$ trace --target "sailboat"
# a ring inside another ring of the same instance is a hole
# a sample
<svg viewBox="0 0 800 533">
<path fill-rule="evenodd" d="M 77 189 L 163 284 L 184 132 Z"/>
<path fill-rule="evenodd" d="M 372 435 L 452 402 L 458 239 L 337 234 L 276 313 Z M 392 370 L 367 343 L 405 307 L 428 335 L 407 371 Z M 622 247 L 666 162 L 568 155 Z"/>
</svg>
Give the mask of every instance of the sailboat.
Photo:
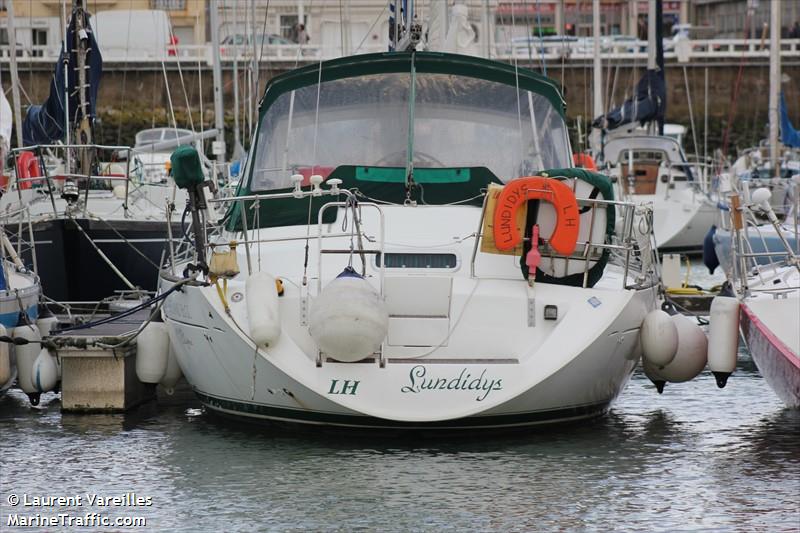
<svg viewBox="0 0 800 533">
<path fill-rule="evenodd" d="M 469 56 L 421 50 L 425 39 L 413 14 L 413 1 L 404 10 L 398 1 L 392 12 L 391 53 L 352 56 L 307 66 L 272 78 L 265 89 L 255 136 L 237 196 L 217 201 L 230 205 L 221 227 L 202 232 L 202 213 L 212 202 L 204 202 L 196 155 L 182 148 L 171 156 L 175 180 L 189 192 L 195 229 L 191 249 L 172 251 L 170 265 L 161 272 L 162 314 L 172 351 L 189 384 L 207 409 L 232 417 L 353 428 L 404 428 L 441 429 L 515 427 L 583 419 L 605 413 L 628 381 L 643 351 L 653 350 L 653 336 L 642 346 L 638 339 L 644 318 L 658 312 L 655 260 L 649 225 L 636 222 L 650 210 L 616 200 L 608 177 L 573 166 L 562 95 L 556 82 L 520 67 Z M 616 230 L 616 212 L 625 220 Z"/>
<path fill-rule="evenodd" d="M 770 202 L 777 215 L 782 218 L 788 215 L 794 199 L 791 180 L 793 176 L 800 175 L 800 132 L 792 125 L 783 91 L 771 96 L 770 113 L 770 137 L 760 145 L 743 151 L 734 162 L 729 171 L 732 186 L 740 190 L 745 185 L 753 190 L 760 187 L 766 187 L 772 191 Z M 774 75 L 780 78 L 780 57 L 778 53 L 776 61 L 778 72 Z M 771 92 L 779 91 L 779 88 L 771 88 Z"/>
<path fill-rule="evenodd" d="M 40 259 L 40 274 L 45 292 L 52 299 L 62 302 L 95 302 L 118 296 L 121 291 L 137 297 L 155 289 L 159 264 L 166 250 L 165 241 L 169 236 L 162 223 L 167 212 L 173 223 L 169 229 L 179 236 L 186 198 L 185 193 L 175 187 L 157 153 L 218 135 L 217 131 L 178 135 L 142 146 L 101 146 L 94 142 L 95 109 L 102 73 L 102 59 L 83 0 L 75 0 L 61 53 L 51 84 L 49 96 L 45 104 L 29 108 L 22 127 L 24 146 L 14 150 L 17 181 L 22 190 L 35 193 L 32 199 L 20 197 L 19 204 L 29 206 Z M 210 174 L 211 163 L 204 158 L 205 173 Z"/>
<path fill-rule="evenodd" d="M 596 117 L 592 127 L 599 132 L 594 148 L 601 167 L 607 170 L 614 180 L 618 196 L 639 204 L 652 204 L 654 209 L 654 230 L 659 252 L 700 252 L 707 229 L 716 221 L 716 203 L 711 196 L 704 170 L 690 163 L 678 141 L 672 137 L 664 135 L 664 118 L 667 106 L 661 30 L 661 0 L 651 0 L 649 14 L 648 65 L 645 73 L 636 86 L 634 95 L 617 108 Z M 650 134 L 642 134 L 640 126 L 649 125 Z M 596 91 L 602 86 L 601 80 L 595 80 Z"/>
<path fill-rule="evenodd" d="M 749 253 L 756 254 L 751 259 L 755 264 L 765 265 L 773 262 L 775 257 L 782 257 L 788 247 L 795 254 L 800 253 L 800 133 L 794 127 L 790 118 L 784 95 L 780 87 L 782 83 L 780 48 L 780 18 L 771 20 L 770 50 L 769 137 L 761 146 L 744 151 L 727 172 L 721 173 L 718 178 L 720 211 L 718 220 L 706 238 L 707 243 L 704 247 L 704 261 L 711 271 L 719 264 L 729 278 L 733 276 L 734 260 L 733 256 L 735 234 L 730 222 L 730 195 L 737 195 L 745 205 L 754 205 L 755 209 L 746 209 L 742 215 L 744 222 L 742 231 Z M 751 192 L 759 188 L 770 191 L 769 201 L 770 211 L 752 202 Z M 773 214 L 777 220 L 768 219 Z"/>
<path fill-rule="evenodd" d="M 0 335 L 13 335 L 18 327 L 25 329 L 29 325 L 35 325 L 38 317 L 38 308 L 40 293 L 38 276 L 24 265 L 9 239 L 4 226 L 0 223 Z M 0 396 L 16 382 L 18 376 L 17 363 L 19 359 L 13 355 L 10 343 L 2 342 L 0 346 Z M 3 91 L 0 87 L 0 175 L 5 175 L 2 168 L 10 144 L 13 120 L 11 108 Z M 3 188 L 6 193 L 11 190 L 10 183 L 4 183 Z M 21 358 L 23 363 L 27 361 Z"/>
<path fill-rule="evenodd" d="M 797 208 L 792 214 L 793 222 L 781 221 L 773 208 L 774 190 L 764 187 L 751 191 L 745 181 L 727 197 L 728 204 L 722 215 L 729 220 L 727 232 L 715 235 L 719 255 L 736 296 L 741 304 L 741 310 L 715 320 L 712 303 L 711 329 L 734 331 L 732 338 L 736 337 L 734 326 L 740 325 L 743 338 L 757 367 L 777 396 L 789 407 L 800 408 L 800 296 L 800 256 L 796 249 Z M 776 2 L 771 6 L 771 46 L 770 143 L 773 171 L 779 168 L 778 122 L 779 72 L 780 4 Z M 757 217 L 766 218 L 774 236 L 774 241 L 761 240 L 765 248 L 759 249 L 754 247 L 763 226 L 758 224 Z M 793 225 L 795 229 L 794 242 L 790 241 L 789 235 L 785 228 Z M 800 179 L 794 178 L 786 181 L 797 191 Z"/>
<path fill-rule="evenodd" d="M 733 235 L 731 246 L 731 267 L 729 279 L 737 297 L 741 303 L 741 312 L 734 315 L 740 323 L 742 335 L 754 361 L 767 382 L 781 400 L 789 407 L 800 408 L 800 333 L 797 328 L 800 321 L 800 259 L 782 232 L 780 223 L 770 204 L 771 191 L 765 187 L 753 191 L 751 202 L 747 204 L 741 203 L 738 195 L 733 196 L 729 213 Z M 767 214 L 782 244 L 782 251 L 757 252 L 753 251 L 743 231 L 747 223 L 746 212 L 756 210 Z M 712 306 L 711 328 L 725 329 L 731 317 L 722 317 L 719 324 L 715 323 Z M 766 263 L 757 261 L 766 257 L 770 260 Z"/>
</svg>

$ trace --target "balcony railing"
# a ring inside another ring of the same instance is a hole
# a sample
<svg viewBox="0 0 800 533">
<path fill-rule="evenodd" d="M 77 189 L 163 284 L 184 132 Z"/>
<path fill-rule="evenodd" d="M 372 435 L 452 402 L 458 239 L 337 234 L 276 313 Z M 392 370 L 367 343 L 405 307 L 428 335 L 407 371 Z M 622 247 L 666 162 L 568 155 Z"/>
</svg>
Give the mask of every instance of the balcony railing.
<svg viewBox="0 0 800 533">
<path fill-rule="evenodd" d="M 150 0 L 150 8 L 156 10 L 177 11 L 181 11 L 186 9 L 186 0 Z"/>
<path fill-rule="evenodd" d="M 534 42 L 493 43 L 489 48 L 489 58 L 508 61 L 587 62 L 594 58 L 594 49 L 591 41 L 549 41 L 545 43 Z M 665 51 L 665 61 L 683 63 L 695 61 L 753 59 L 765 59 L 769 57 L 769 49 L 758 41 L 741 39 L 713 39 L 709 40 L 686 40 Z M 212 47 L 209 43 L 198 45 L 165 45 L 163 50 L 140 48 L 106 48 L 102 50 L 103 58 L 106 63 L 172 63 L 183 62 L 212 64 Z M 312 44 L 268 44 L 254 52 L 259 62 L 279 63 L 286 66 L 336 58 L 343 55 L 341 47 Z M 602 44 L 601 55 L 604 60 L 641 62 L 647 59 L 646 41 L 626 41 L 620 43 Z M 55 63 L 59 54 L 58 46 L 30 46 L 17 48 L 18 61 L 25 63 Z M 220 45 L 221 59 L 227 67 L 235 60 L 239 62 L 252 62 L 254 51 L 251 45 Z M 782 39 L 780 49 L 781 57 L 785 59 L 800 59 L 800 39 Z M 385 45 L 371 43 L 359 48 L 357 54 L 386 51 Z M 0 63 L 7 63 L 10 59 L 9 46 L 1 46 L 0 51 Z M 476 51 L 483 55 L 481 45 L 476 45 Z"/>
</svg>

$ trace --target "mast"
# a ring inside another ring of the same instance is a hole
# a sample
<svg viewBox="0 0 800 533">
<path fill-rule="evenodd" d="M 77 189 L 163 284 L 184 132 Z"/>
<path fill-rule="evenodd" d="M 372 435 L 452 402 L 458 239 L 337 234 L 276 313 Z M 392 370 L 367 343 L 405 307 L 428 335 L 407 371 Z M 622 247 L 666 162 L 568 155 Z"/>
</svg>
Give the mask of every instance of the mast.
<svg viewBox="0 0 800 533">
<path fill-rule="evenodd" d="M 259 57 L 258 57 L 256 9 L 254 0 L 250 4 L 250 22 L 252 34 L 252 56 L 250 70 L 250 98 L 249 117 L 250 129 L 249 136 L 252 137 L 256 128 L 255 122 L 256 118 L 256 112 L 258 97 Z"/>
<path fill-rule="evenodd" d="M 350 6 L 350 0 L 345 0 L 342 7 L 344 20 L 341 25 L 343 34 L 343 48 L 342 55 L 345 56 L 350 55 L 352 51 L 352 30 Z M 308 31 L 307 27 L 305 31 Z"/>
<path fill-rule="evenodd" d="M 594 50 L 593 67 L 593 117 L 600 117 L 603 113 L 602 76 L 601 48 L 600 41 L 601 37 L 600 12 L 600 0 L 593 0 L 593 4 L 592 8 L 593 16 Z"/>
<path fill-rule="evenodd" d="M 779 102 L 781 67 L 780 52 L 780 24 L 781 0 L 771 0 L 770 5 L 770 74 L 769 111 L 769 144 L 771 165 L 775 176 L 780 176 L 778 137 L 779 133 Z"/>
<path fill-rule="evenodd" d="M 422 27 L 414 18 L 414 0 L 390 0 L 389 5 L 389 25 L 390 51 L 414 51 L 422 38 Z"/>
<path fill-rule="evenodd" d="M 492 55 L 491 52 L 491 46 L 489 34 L 490 32 L 490 19 L 491 17 L 489 4 L 489 0 L 484 0 L 482 12 L 482 31 L 484 55 L 485 58 L 490 59 Z M 558 31 L 563 31 L 563 23 L 561 29 Z"/>
<path fill-rule="evenodd" d="M 648 51 L 647 70 L 655 70 L 657 65 L 656 58 L 656 0 L 649 0 L 648 7 Z"/>
<path fill-rule="evenodd" d="M 70 23 L 66 13 L 66 0 L 62 0 L 63 39 L 62 44 L 64 59 L 64 117 L 65 125 L 64 123 L 65 144 L 71 145 L 71 132 L 69 83 L 68 65 L 71 52 L 70 48 L 71 46 L 67 39 L 68 31 Z M 65 149 L 65 162 L 66 168 L 70 173 L 72 169 L 72 153 L 70 149 Z"/>
<path fill-rule="evenodd" d="M 76 126 L 76 143 L 83 144 L 93 144 L 93 138 L 92 123 L 89 114 L 89 81 L 87 77 L 88 66 L 87 61 L 88 45 L 85 4 L 85 0 L 76 0 L 73 15 L 75 19 L 75 46 L 77 63 L 76 67 L 79 90 L 78 109 L 80 120 Z M 84 149 L 79 152 L 80 174 L 91 175 L 91 162 L 93 158 L 89 150 Z"/>
<path fill-rule="evenodd" d="M 15 19 L 13 1 L 6 2 L 8 31 L 10 46 L 10 64 L 12 91 L 12 102 L 16 134 L 17 146 L 23 147 L 22 132 L 22 123 L 18 71 L 16 57 L 16 38 Z"/>
<path fill-rule="evenodd" d="M 297 10 L 298 24 L 303 24 L 305 27 L 305 15 L 304 4 L 303 0 L 298 0 L 297 3 Z M 306 44 L 304 43 L 299 43 L 302 44 Z M 308 29 L 305 30 L 308 31 Z"/>
<path fill-rule="evenodd" d="M 236 35 L 239 30 L 238 21 L 238 6 L 234 6 L 232 11 L 234 34 L 234 43 L 233 48 L 234 52 L 233 63 L 233 81 L 234 103 L 234 152 L 233 159 L 238 158 L 239 154 L 236 153 L 241 145 L 240 139 L 239 106 L 238 68 L 238 63 L 239 45 L 235 43 Z"/>
<path fill-rule="evenodd" d="M 222 163 L 225 157 L 224 122 L 222 92 L 222 80 L 219 42 L 218 0 L 211 0 L 210 5 L 210 17 L 213 63 L 213 71 L 215 126 L 217 130 L 217 135 L 215 145 L 213 152 L 216 156 L 217 162 Z"/>
<path fill-rule="evenodd" d="M 648 7 L 648 55 L 647 70 L 655 73 L 661 80 L 662 84 L 665 83 L 665 78 L 662 35 L 662 0 L 649 0 Z M 662 117 L 657 120 L 657 135 L 664 135 L 664 121 Z M 666 100 L 664 100 L 664 108 L 666 108 Z"/>
</svg>

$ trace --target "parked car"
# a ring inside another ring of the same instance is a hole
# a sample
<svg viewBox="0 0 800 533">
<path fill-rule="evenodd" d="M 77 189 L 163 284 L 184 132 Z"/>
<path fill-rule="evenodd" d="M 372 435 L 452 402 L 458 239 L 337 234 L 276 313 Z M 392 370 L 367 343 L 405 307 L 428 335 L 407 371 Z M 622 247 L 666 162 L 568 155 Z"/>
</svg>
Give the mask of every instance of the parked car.
<svg viewBox="0 0 800 533">
<path fill-rule="evenodd" d="M 236 33 L 225 37 L 220 44 L 220 51 L 221 55 L 225 56 L 234 54 L 234 46 L 238 48 L 240 55 L 248 55 L 252 53 L 253 45 L 252 35 Z M 272 47 L 291 45 L 298 44 L 278 34 L 259 34 L 256 40 L 256 53 L 259 54 L 268 50 Z"/>
<path fill-rule="evenodd" d="M 645 52 L 647 48 L 647 42 L 639 40 L 636 36 L 622 35 L 615 35 L 611 37 L 608 48 L 618 52 Z"/>
<path fill-rule="evenodd" d="M 674 50 L 676 43 L 682 40 L 713 39 L 716 33 L 716 29 L 710 26 L 697 26 L 690 24 L 675 24 L 672 28 L 672 37 L 663 39 L 664 50 L 669 51 Z M 720 45 L 712 45 L 712 48 L 718 49 Z"/>
<path fill-rule="evenodd" d="M 170 20 L 166 12 L 161 10 L 108 10 L 96 12 L 91 22 L 99 48 L 107 59 L 134 57 L 158 58 L 175 54 L 173 35 Z"/>
<path fill-rule="evenodd" d="M 573 50 L 576 43 L 578 43 L 578 38 L 573 36 L 551 35 L 542 37 L 537 36 L 517 37 L 512 39 L 511 45 L 509 52 L 513 51 L 514 55 L 521 55 L 534 54 L 539 55 L 543 53 L 557 53 L 563 55 L 568 55 Z"/>
</svg>

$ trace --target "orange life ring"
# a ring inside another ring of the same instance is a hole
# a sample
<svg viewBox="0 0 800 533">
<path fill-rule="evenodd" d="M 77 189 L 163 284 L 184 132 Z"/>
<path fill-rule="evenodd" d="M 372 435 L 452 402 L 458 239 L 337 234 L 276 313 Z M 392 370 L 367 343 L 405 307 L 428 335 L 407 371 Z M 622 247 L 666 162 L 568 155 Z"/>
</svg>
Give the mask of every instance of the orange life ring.
<svg viewBox="0 0 800 533">
<path fill-rule="evenodd" d="M 504 186 L 497 200 L 493 220 L 493 234 L 497 249 L 504 251 L 510 250 L 518 246 L 522 240 L 515 223 L 517 209 L 533 198 L 547 201 L 554 205 L 556 213 L 556 226 L 549 240 L 549 245 L 560 255 L 571 255 L 574 251 L 578 240 L 579 224 L 579 212 L 576 198 L 570 187 L 556 179 L 539 176 L 516 178 Z"/>
<path fill-rule="evenodd" d="M 591 155 L 583 152 L 573 153 L 573 161 L 575 166 L 587 169 L 593 171 L 597 171 L 597 167 L 595 162 Z"/>
<path fill-rule="evenodd" d="M 38 159 L 34 153 L 30 151 L 23 151 L 18 154 L 16 161 L 17 180 L 25 180 L 31 178 L 41 177 L 42 175 Z M 32 185 L 32 181 L 23 181 L 19 183 L 19 189 L 30 189 Z"/>
</svg>

